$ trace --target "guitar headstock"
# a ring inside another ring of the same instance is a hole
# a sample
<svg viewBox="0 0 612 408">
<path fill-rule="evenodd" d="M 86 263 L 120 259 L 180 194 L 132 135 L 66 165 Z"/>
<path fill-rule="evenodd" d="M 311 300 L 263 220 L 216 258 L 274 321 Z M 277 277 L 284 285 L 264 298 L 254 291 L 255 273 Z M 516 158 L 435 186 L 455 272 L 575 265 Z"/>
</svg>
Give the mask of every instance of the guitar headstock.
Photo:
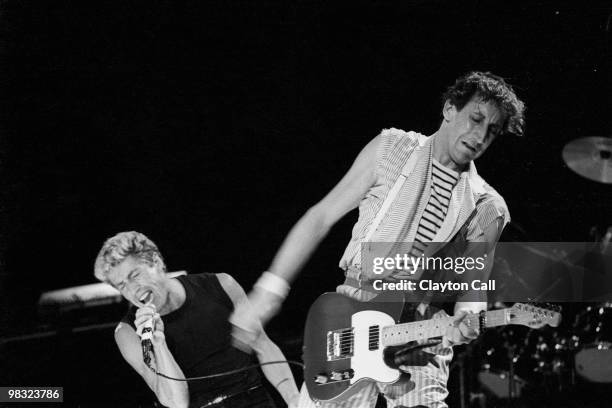
<svg viewBox="0 0 612 408">
<path fill-rule="evenodd" d="M 559 306 L 549 305 L 545 307 L 536 306 L 526 303 L 515 303 L 509 310 L 508 323 L 522 325 L 536 329 L 548 325 L 553 327 L 557 327 L 562 319 Z"/>
</svg>

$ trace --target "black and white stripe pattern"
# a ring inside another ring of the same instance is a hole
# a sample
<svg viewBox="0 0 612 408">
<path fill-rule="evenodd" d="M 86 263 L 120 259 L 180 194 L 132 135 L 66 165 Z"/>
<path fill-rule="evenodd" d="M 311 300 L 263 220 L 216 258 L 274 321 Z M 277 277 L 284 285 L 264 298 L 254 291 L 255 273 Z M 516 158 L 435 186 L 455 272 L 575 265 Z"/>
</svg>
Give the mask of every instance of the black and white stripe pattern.
<svg viewBox="0 0 612 408">
<path fill-rule="evenodd" d="M 428 242 L 432 242 L 443 222 L 448 210 L 453 188 L 459 179 L 458 173 L 441 165 L 437 160 L 432 159 L 432 183 L 431 194 L 420 221 L 414 240 L 414 244 L 410 253 L 413 256 L 419 256 L 423 254 Z"/>
</svg>

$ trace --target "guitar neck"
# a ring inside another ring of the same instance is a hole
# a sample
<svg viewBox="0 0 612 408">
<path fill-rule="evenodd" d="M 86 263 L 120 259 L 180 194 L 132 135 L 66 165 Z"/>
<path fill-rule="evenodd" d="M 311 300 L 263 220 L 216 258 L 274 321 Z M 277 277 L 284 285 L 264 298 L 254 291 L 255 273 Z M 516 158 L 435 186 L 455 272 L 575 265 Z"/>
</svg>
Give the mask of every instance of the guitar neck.
<svg viewBox="0 0 612 408">
<path fill-rule="evenodd" d="M 394 325 L 384 327 L 382 331 L 382 342 L 384 347 L 400 345 L 413 341 L 429 339 L 442 336 L 446 333 L 447 328 L 452 327 L 454 318 L 448 315 L 447 317 L 437 318 Z M 500 326 L 508 324 L 510 320 L 510 309 L 486 311 L 483 315 L 470 313 L 465 317 L 466 323 L 471 327 L 476 327 L 480 328 L 482 319 L 483 326 L 487 328 Z"/>
</svg>

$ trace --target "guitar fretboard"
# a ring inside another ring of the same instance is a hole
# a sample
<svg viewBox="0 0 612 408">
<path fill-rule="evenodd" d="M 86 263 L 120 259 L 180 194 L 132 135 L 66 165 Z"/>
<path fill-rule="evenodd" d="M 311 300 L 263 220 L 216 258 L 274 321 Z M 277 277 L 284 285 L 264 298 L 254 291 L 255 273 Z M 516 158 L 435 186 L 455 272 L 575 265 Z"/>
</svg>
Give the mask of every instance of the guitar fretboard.
<svg viewBox="0 0 612 408">
<path fill-rule="evenodd" d="M 448 316 L 449 317 L 436 318 L 428 320 L 405 323 L 382 328 L 382 340 L 385 347 L 405 344 L 412 341 L 423 340 L 443 336 L 448 328 L 453 326 L 454 317 Z M 510 320 L 510 309 L 502 309 L 498 310 L 488 311 L 484 314 L 484 327 L 489 328 L 508 324 Z M 465 318 L 464 323 L 470 327 L 479 328 L 481 316 L 478 314 L 468 314 Z"/>
</svg>

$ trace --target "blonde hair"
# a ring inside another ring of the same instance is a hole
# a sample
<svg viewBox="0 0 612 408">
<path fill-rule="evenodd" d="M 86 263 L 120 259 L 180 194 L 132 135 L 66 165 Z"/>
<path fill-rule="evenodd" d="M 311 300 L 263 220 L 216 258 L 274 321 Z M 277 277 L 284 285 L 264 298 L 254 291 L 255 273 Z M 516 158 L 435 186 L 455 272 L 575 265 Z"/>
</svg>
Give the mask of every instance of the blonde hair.
<svg viewBox="0 0 612 408">
<path fill-rule="evenodd" d="M 162 256 L 157 247 L 150 239 L 143 234 L 136 231 L 121 232 L 106 240 L 96 258 L 94 266 L 94 274 L 97 279 L 104 282 L 108 282 L 108 274 L 111 268 L 116 266 L 123 262 L 127 257 L 132 256 L 146 263 L 151 266 L 158 266 L 163 273 L 166 269 Z"/>
</svg>

